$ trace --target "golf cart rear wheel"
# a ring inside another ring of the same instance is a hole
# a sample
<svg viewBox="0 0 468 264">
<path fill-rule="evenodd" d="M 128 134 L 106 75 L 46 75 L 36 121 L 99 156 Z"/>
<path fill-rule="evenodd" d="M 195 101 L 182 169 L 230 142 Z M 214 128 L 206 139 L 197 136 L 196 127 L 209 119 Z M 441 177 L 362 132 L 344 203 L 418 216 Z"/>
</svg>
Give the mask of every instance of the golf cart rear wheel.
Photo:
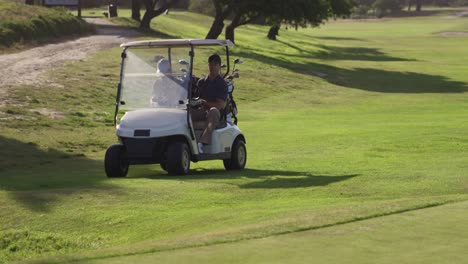
<svg viewBox="0 0 468 264">
<path fill-rule="evenodd" d="M 244 140 L 238 139 L 234 142 L 231 152 L 231 157 L 232 158 L 223 160 L 224 166 L 226 170 L 237 170 L 244 169 L 246 164 L 247 158 L 247 153 Z"/>
<path fill-rule="evenodd" d="M 189 173 L 190 167 L 191 154 L 189 149 L 186 143 L 182 142 L 172 142 L 168 147 L 167 152 L 167 156 L 166 169 L 170 175 L 185 175 Z"/>
<path fill-rule="evenodd" d="M 107 177 L 114 178 L 120 177 L 124 177 L 128 174 L 129 164 L 126 155 L 125 146 L 118 144 L 114 144 L 109 147 L 106 152 L 105 157 L 105 169 Z"/>
</svg>

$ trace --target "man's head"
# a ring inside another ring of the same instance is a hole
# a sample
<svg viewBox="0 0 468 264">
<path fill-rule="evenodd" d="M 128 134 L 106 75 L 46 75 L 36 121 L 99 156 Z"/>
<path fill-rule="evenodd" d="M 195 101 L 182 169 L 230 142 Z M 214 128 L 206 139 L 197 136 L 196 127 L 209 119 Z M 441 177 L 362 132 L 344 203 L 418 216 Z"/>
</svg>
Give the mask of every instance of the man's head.
<svg viewBox="0 0 468 264">
<path fill-rule="evenodd" d="M 218 54 L 215 54 L 211 55 L 208 59 L 208 63 L 210 64 L 214 63 L 212 64 L 217 64 L 221 65 L 221 58 Z"/>
<path fill-rule="evenodd" d="M 215 54 L 212 54 L 208 59 L 210 75 L 213 77 L 219 75 L 221 67 L 221 59 L 219 55 Z"/>
</svg>

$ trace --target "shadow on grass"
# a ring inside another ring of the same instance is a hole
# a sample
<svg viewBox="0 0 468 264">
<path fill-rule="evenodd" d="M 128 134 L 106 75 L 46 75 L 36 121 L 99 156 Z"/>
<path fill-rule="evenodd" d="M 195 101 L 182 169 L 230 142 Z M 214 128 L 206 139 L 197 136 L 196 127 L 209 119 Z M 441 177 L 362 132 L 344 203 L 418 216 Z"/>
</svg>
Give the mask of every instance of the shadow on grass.
<svg viewBox="0 0 468 264">
<path fill-rule="evenodd" d="M 278 39 L 277 42 L 285 46 L 295 49 L 295 50 L 301 54 L 288 54 L 287 57 L 298 57 L 303 58 L 305 54 L 307 57 L 320 59 L 335 60 L 349 60 L 372 61 L 415 61 L 408 59 L 388 56 L 383 52 L 378 49 L 373 48 L 357 47 L 345 47 L 329 46 L 321 44 L 314 44 L 312 45 L 318 48 L 312 51 L 302 48 L 310 46 L 312 44 L 304 41 L 298 41 L 293 44 L 289 42 L 283 41 Z M 282 53 L 278 53 L 272 52 L 272 53 L 285 56 L 286 54 Z"/>
<path fill-rule="evenodd" d="M 431 75 L 414 72 L 401 72 L 381 70 L 370 68 L 358 68 L 351 70 L 313 62 L 303 63 L 294 63 L 290 61 L 284 60 L 279 57 L 274 58 L 255 53 L 237 52 L 235 56 L 254 59 L 264 63 L 278 66 L 298 73 L 316 76 L 324 79 L 333 84 L 344 87 L 376 92 L 389 93 L 462 93 L 468 90 L 467 84 L 463 82 L 452 81 L 445 76 Z M 361 52 L 368 54 L 363 57 L 371 60 L 379 60 L 384 59 L 383 55 L 369 49 L 363 48 Z M 358 59 L 358 55 L 354 56 L 349 54 L 350 51 L 345 49 L 337 49 L 345 52 L 336 56 L 336 58 L 349 56 Z M 287 57 L 290 55 L 283 55 Z"/>
<path fill-rule="evenodd" d="M 153 176 L 134 176 L 134 178 L 145 178 L 171 180 L 209 180 L 244 179 L 242 178 L 256 179 L 257 181 L 239 184 L 233 183 L 241 188 L 259 188 L 263 189 L 286 188 L 300 188 L 326 186 L 326 185 L 350 179 L 360 175 L 356 174 L 332 176 L 324 175 L 314 175 L 308 172 L 280 170 L 271 170 L 249 169 L 247 168 L 243 170 L 228 171 L 216 169 L 208 170 L 202 169 L 192 170 L 190 175 L 182 176 L 155 175 Z"/>
<path fill-rule="evenodd" d="M 318 45 L 319 48 L 321 48 L 321 51 L 317 52 L 315 57 L 320 59 L 335 60 L 349 60 L 372 61 L 416 61 L 412 60 L 403 58 L 393 57 L 387 55 L 383 52 L 378 49 L 373 48 L 357 47 L 338 47 L 334 46 Z"/>
<path fill-rule="evenodd" d="M 315 36 L 312 38 L 317 39 L 327 40 L 342 41 L 364 41 L 363 39 L 357 38 L 343 37 L 325 36 Z M 304 43 L 306 43 L 305 41 Z"/>
<path fill-rule="evenodd" d="M 96 191 L 103 190 L 115 192 L 122 192 L 119 187 L 114 186 L 108 183 L 104 171 L 102 162 L 89 159 L 82 155 L 75 155 L 69 154 L 53 149 L 42 150 L 35 143 L 26 143 L 10 138 L 0 137 L 0 190 L 7 191 L 9 197 L 19 202 L 27 208 L 34 211 L 48 211 L 51 205 L 62 198 L 82 192 L 84 188 L 92 188 Z"/>
<path fill-rule="evenodd" d="M 114 18 L 110 21 L 118 24 L 99 24 L 95 26 L 99 35 L 118 35 L 122 35 L 122 31 L 124 37 L 147 37 L 163 39 L 173 39 L 178 38 L 177 36 L 168 34 L 152 29 L 139 29 L 139 23 L 129 18 L 117 17 L 119 18 Z"/>
</svg>

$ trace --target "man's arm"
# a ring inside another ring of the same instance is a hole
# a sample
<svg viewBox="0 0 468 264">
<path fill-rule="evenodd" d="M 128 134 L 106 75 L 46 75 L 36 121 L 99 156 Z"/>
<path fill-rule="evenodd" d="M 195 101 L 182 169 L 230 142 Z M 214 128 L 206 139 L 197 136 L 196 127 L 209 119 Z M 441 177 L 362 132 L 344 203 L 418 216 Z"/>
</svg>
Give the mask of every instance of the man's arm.
<svg viewBox="0 0 468 264">
<path fill-rule="evenodd" d="M 217 97 L 215 101 L 209 101 L 203 100 L 202 105 L 207 109 L 211 109 L 209 108 L 215 107 L 219 110 L 221 111 L 225 106 L 225 101 Z"/>
</svg>

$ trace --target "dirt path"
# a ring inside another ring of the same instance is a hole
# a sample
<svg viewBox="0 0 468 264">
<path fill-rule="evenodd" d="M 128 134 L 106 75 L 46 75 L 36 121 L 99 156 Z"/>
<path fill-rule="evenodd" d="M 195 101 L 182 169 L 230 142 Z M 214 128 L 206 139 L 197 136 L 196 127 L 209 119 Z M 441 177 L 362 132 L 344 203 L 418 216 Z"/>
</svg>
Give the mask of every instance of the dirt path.
<svg viewBox="0 0 468 264">
<path fill-rule="evenodd" d="M 60 66 L 66 61 L 83 59 L 93 53 L 106 48 L 117 47 L 122 43 L 131 40 L 136 37 L 140 36 L 138 32 L 111 23 L 104 19 L 96 18 L 85 18 L 88 23 L 96 24 L 97 33 L 93 35 L 55 44 L 51 44 L 26 50 L 15 54 L 0 55 L 0 107 L 4 104 L 8 97 L 8 87 L 19 85 L 34 85 L 42 83 L 48 83 L 46 79 L 42 77 L 44 72 L 52 68 Z"/>
</svg>

